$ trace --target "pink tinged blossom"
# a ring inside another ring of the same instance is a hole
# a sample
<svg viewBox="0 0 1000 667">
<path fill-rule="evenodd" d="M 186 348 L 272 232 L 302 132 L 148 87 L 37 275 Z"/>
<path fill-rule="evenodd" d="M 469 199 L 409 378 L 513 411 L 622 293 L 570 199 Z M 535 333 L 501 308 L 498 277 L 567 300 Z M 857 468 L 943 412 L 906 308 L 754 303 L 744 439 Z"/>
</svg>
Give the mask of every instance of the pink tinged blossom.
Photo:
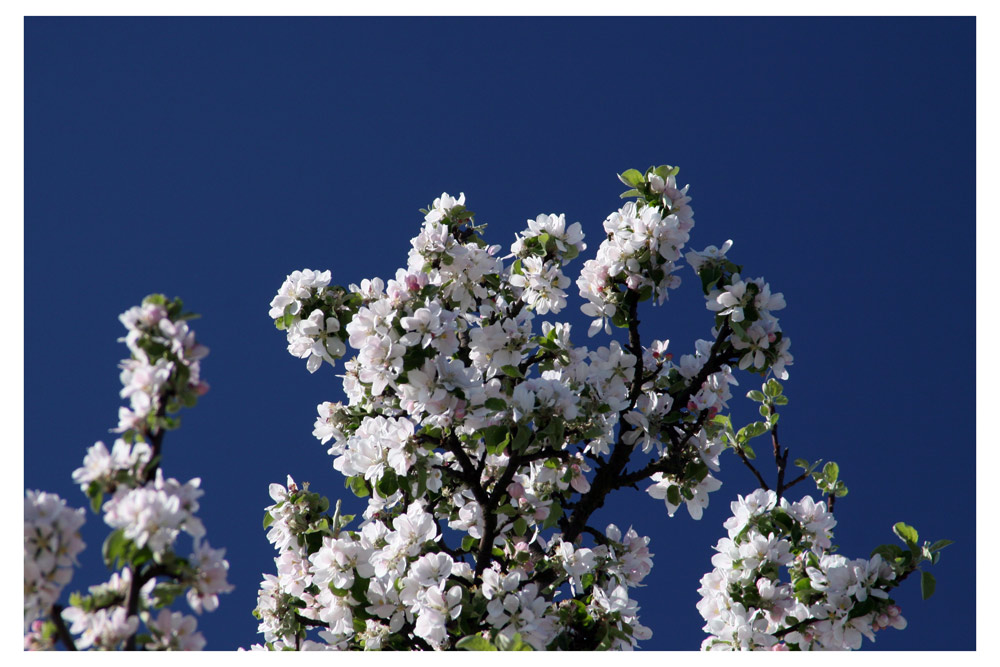
<svg viewBox="0 0 1000 667">
<path fill-rule="evenodd" d="M 153 641 L 146 646 L 152 650 L 166 650 L 199 651 L 203 649 L 206 643 L 204 637 L 196 630 L 197 622 L 194 617 L 186 616 L 179 612 L 172 612 L 166 609 L 162 609 L 157 617 L 149 621 L 148 626 L 152 633 Z"/>
<path fill-rule="evenodd" d="M 63 610 L 61 617 L 70 624 L 69 630 L 72 634 L 79 635 L 74 641 L 77 648 L 82 650 L 92 647 L 104 649 L 113 649 L 137 631 L 140 619 L 135 616 L 128 616 L 125 607 L 118 606 L 111 609 L 102 609 L 92 612 L 86 612 L 76 607 L 69 607 Z"/>
<path fill-rule="evenodd" d="M 200 614 L 202 610 L 210 612 L 217 610 L 219 602 L 218 594 L 231 592 L 234 588 L 227 580 L 229 565 L 225 558 L 225 549 L 212 549 L 207 541 L 203 543 L 196 538 L 192 555 L 189 560 L 196 573 L 194 582 L 187 592 L 187 600 L 192 610 Z"/>
</svg>

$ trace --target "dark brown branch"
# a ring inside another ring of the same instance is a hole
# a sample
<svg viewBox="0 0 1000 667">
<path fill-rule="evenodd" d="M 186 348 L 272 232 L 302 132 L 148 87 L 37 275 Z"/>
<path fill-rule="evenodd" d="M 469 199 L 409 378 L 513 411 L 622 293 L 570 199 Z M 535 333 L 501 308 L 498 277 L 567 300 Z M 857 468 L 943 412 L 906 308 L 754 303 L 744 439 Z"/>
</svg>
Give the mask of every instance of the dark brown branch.
<svg viewBox="0 0 1000 667">
<path fill-rule="evenodd" d="M 493 543 L 497 533 L 497 515 L 496 510 L 500 499 L 505 493 L 522 462 L 519 454 L 511 452 L 507 467 L 495 485 L 486 505 L 482 507 L 485 528 L 476 559 L 475 576 L 479 578 L 491 562 L 493 557 Z"/>
<path fill-rule="evenodd" d="M 138 480 L 141 485 L 153 479 L 159 466 L 162 449 L 162 445 L 166 429 L 159 425 L 159 421 L 166 416 L 166 406 L 172 396 L 169 392 L 160 398 L 161 403 L 157 411 L 155 422 L 156 423 L 155 430 L 151 433 L 144 431 L 142 436 L 148 440 L 152 451 L 150 460 L 141 473 Z"/>
<path fill-rule="evenodd" d="M 57 635 L 59 639 L 64 645 L 68 651 L 78 651 L 72 637 L 61 616 L 61 614 L 64 608 L 57 604 L 51 608 L 50 617 L 55 626 Z"/>
<path fill-rule="evenodd" d="M 742 447 L 735 447 L 734 450 L 745 465 L 755 476 L 762 489 L 769 490 L 770 488 L 759 472 L 750 462 Z"/>
<path fill-rule="evenodd" d="M 784 485 L 783 490 L 786 491 L 795 485 L 808 478 L 809 475 L 808 472 L 804 472 L 790 482 Z"/>
<path fill-rule="evenodd" d="M 812 618 L 800 621 L 782 630 L 775 632 L 774 636 L 779 639 L 790 633 L 795 632 L 821 619 Z"/>
<path fill-rule="evenodd" d="M 604 534 L 600 532 L 596 529 L 588 525 L 583 528 L 583 532 L 590 534 L 594 539 L 597 544 L 607 545 L 611 542 Z"/>
<path fill-rule="evenodd" d="M 133 571 L 126 611 L 126 620 L 131 617 L 138 615 L 138 608 L 141 588 L 151 580 L 159 576 L 169 576 L 176 579 L 180 576 L 172 572 L 164 566 L 159 564 L 149 567 L 142 575 Z M 129 636 L 126 641 L 124 650 L 128 651 L 132 651 L 136 650 L 136 643 L 137 631 Z"/>
<path fill-rule="evenodd" d="M 527 454 L 521 458 L 521 464 L 523 464 L 550 458 L 557 458 L 566 461 L 573 457 L 568 450 L 557 450 L 553 448 L 544 448 L 530 454 Z"/>
<path fill-rule="evenodd" d="M 449 451 L 453 453 L 461 468 L 461 477 L 470 488 L 480 505 L 485 505 L 488 500 L 485 491 L 482 486 L 479 476 L 476 472 L 476 468 L 462 447 L 460 442 L 454 434 L 450 434 L 442 444 Z"/>
<path fill-rule="evenodd" d="M 786 447 L 783 452 L 779 442 L 778 429 L 777 423 L 773 423 L 771 431 L 773 451 L 777 473 L 777 481 L 776 492 L 777 500 L 780 502 L 784 492 L 788 487 L 785 486 L 784 481 L 789 451 Z M 772 418 L 777 414 L 773 404 L 769 405 L 769 413 Z"/>
<path fill-rule="evenodd" d="M 634 478 L 634 475 L 623 475 L 633 449 L 623 441 L 623 435 L 631 430 L 627 422 L 622 419 L 624 413 L 631 409 L 642 388 L 634 380 L 633 390 L 630 394 L 630 407 L 620 414 L 619 436 L 609 458 L 598 466 L 590 491 L 582 496 L 572 515 L 561 525 L 564 529 L 563 540 L 571 542 L 579 536 L 591 515 L 604 504 L 604 499 L 609 492 L 623 485 L 633 484 L 644 477 Z M 691 397 L 699 390 L 710 375 L 719 371 L 732 355 L 723 353 L 731 331 L 727 323 L 723 325 L 703 367 L 687 386 L 673 398 L 673 407 L 677 410 L 684 409 Z M 635 295 L 631 292 L 625 298 L 629 299 L 630 327 L 630 347 L 639 349 L 635 378 L 642 379 L 641 348 L 638 337 Z M 687 442 L 689 435 L 674 448 L 678 454 Z M 673 465 L 664 461 L 663 466 Z M 647 475 L 657 470 L 651 470 Z"/>
<path fill-rule="evenodd" d="M 303 626 L 310 627 L 316 627 L 329 628 L 329 624 L 320 620 L 310 619 L 299 614 L 295 612 L 295 618 L 298 623 Z"/>
</svg>

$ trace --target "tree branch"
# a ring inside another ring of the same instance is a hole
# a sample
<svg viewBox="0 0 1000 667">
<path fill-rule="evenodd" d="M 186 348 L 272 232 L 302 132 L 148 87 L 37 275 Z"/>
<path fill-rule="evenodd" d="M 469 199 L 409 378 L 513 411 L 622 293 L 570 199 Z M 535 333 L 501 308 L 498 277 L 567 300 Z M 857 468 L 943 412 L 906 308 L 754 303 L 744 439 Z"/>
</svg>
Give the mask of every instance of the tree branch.
<svg viewBox="0 0 1000 667">
<path fill-rule="evenodd" d="M 126 611 L 126 620 L 131 617 L 138 615 L 138 607 L 141 588 L 147 583 L 158 576 L 169 576 L 173 578 L 180 578 L 177 574 L 172 572 L 163 565 L 156 564 L 150 567 L 141 575 L 133 571 Z M 136 632 L 129 636 L 125 644 L 124 650 L 128 651 L 132 651 L 136 650 L 136 639 L 138 632 L 138 628 Z"/>
<path fill-rule="evenodd" d="M 745 465 L 756 477 L 762 489 L 769 490 L 770 488 L 759 472 L 751 463 L 741 447 L 735 447 L 734 449 L 739 457 Z"/>
<path fill-rule="evenodd" d="M 785 474 L 789 452 L 788 448 L 785 448 L 783 453 L 779 442 L 778 429 L 778 423 L 773 423 L 771 431 L 773 451 L 777 473 L 777 483 L 776 492 L 777 500 L 780 501 L 786 488 L 784 481 Z M 769 405 L 769 413 L 772 418 L 777 414 L 773 404 Z"/>
<path fill-rule="evenodd" d="M 62 642 L 68 651 L 78 651 L 71 634 L 66 626 L 61 614 L 64 608 L 57 604 L 52 606 L 50 616 L 55 626 L 58 637 Z"/>
</svg>

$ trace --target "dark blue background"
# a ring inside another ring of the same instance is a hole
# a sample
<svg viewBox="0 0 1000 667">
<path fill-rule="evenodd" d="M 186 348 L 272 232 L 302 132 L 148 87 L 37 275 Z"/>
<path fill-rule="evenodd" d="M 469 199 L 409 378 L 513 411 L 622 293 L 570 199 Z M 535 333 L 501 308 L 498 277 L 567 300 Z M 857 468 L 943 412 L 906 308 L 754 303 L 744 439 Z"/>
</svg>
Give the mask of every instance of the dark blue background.
<svg viewBox="0 0 1000 667">
<path fill-rule="evenodd" d="M 464 191 L 492 241 L 507 246 L 528 217 L 555 211 L 583 224 L 592 252 L 600 242 L 602 219 L 619 205 L 616 172 L 661 163 L 679 164 L 697 213 L 692 248 L 735 240 L 731 256 L 784 293 L 789 307 L 778 315 L 794 344 L 781 436 L 796 457 L 837 459 L 851 493 L 837 504 L 841 553 L 854 558 L 893 538 L 891 524 L 905 519 L 929 539 L 955 539 L 937 568 L 938 594 L 923 603 L 915 580 L 897 595 L 910 629 L 880 633 L 876 649 L 971 649 L 975 647 L 974 231 L 975 19 L 437 19 L 187 19 L 27 18 L 25 33 L 25 484 L 86 503 L 69 478 L 94 440 L 112 441 L 118 406 L 119 314 L 151 291 L 180 296 L 203 316 L 196 330 L 212 351 L 202 370 L 213 389 L 166 440 L 163 467 L 172 477 L 203 479 L 202 515 L 212 545 L 227 547 L 235 591 L 199 621 L 212 649 L 233 649 L 260 641 L 251 612 L 261 572 L 275 571 L 261 522 L 269 482 L 284 482 L 286 472 L 334 498 L 344 495 L 342 479 L 311 432 L 317 402 L 342 398 L 337 370 L 308 374 L 267 318 L 268 304 L 286 274 L 298 268 L 330 269 L 339 284 L 395 273 L 422 218 L 417 211 L 442 192 Z M 635 491 L 623 491 L 599 517 L 652 536 L 655 569 L 635 596 L 654 635 L 646 649 L 696 649 L 703 638 L 696 591 L 735 495 L 754 489 L 752 475 L 727 453 L 718 491 L 700 523 L 681 513 L 669 520 L 661 503 Z M 712 326 L 692 272 L 684 270 L 685 284 L 664 307 L 641 312 L 647 339 L 668 337 L 677 356 Z M 89 545 L 70 590 L 101 581 L 102 519 L 91 514 L 83 536 Z M 568 313 L 586 345 L 578 299 Z M 743 374 L 737 396 L 760 383 Z"/>
</svg>

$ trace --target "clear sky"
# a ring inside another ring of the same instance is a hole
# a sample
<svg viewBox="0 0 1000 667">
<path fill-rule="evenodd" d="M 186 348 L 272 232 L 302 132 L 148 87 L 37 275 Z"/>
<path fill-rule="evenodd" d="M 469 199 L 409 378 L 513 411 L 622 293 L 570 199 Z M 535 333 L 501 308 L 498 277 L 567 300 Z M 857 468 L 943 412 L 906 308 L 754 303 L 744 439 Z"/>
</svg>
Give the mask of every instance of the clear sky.
<svg viewBox="0 0 1000 667">
<path fill-rule="evenodd" d="M 841 554 L 857 558 L 894 539 L 890 525 L 904 519 L 928 539 L 955 539 L 934 569 L 939 591 L 921 602 L 916 580 L 896 595 L 910 628 L 881 632 L 873 649 L 971 649 L 975 647 L 975 22 L 972 18 L 685 19 L 186 19 L 26 18 L 25 23 L 25 486 L 57 492 L 77 506 L 87 502 L 69 477 L 95 440 L 112 441 L 118 406 L 119 313 L 154 291 L 180 297 L 202 316 L 195 328 L 212 351 L 201 368 L 212 389 L 164 442 L 164 472 L 181 480 L 202 477 L 202 511 L 211 545 L 226 548 L 236 590 L 198 621 L 212 649 L 232 649 L 261 641 L 251 614 L 261 573 L 274 571 L 273 552 L 260 527 L 269 484 L 291 476 L 334 499 L 348 494 L 323 447 L 311 435 L 316 403 L 343 398 L 336 370 L 308 373 L 267 318 L 268 303 L 287 273 L 299 268 L 330 269 L 339 284 L 395 274 L 423 217 L 417 212 L 442 192 L 464 193 L 491 241 L 507 246 L 529 217 L 556 212 L 582 224 L 592 251 L 599 243 L 603 218 L 620 205 L 616 172 L 666 163 L 679 165 L 695 211 L 692 248 L 734 240 L 732 258 L 785 294 L 788 307 L 779 314 L 795 355 L 780 432 L 793 457 L 836 459 L 851 493 L 836 506 Z M 752 475 L 727 453 L 718 490 L 700 523 L 680 512 L 670 520 L 661 501 L 627 490 L 603 508 L 596 525 L 612 521 L 651 537 L 655 569 L 635 596 L 654 635 L 646 649 L 696 649 L 704 637 L 696 593 L 735 495 L 755 489 Z M 647 338 L 669 338 L 675 356 L 688 352 L 712 323 L 690 269 L 666 305 L 639 312 Z M 69 591 L 105 580 L 99 547 L 108 529 L 91 513 L 83 534 L 88 546 Z M 586 319 L 573 306 L 567 316 L 584 335 Z M 752 417 L 743 400 L 733 400 L 736 417 Z M 760 383 L 744 373 L 737 396 Z"/>
</svg>

